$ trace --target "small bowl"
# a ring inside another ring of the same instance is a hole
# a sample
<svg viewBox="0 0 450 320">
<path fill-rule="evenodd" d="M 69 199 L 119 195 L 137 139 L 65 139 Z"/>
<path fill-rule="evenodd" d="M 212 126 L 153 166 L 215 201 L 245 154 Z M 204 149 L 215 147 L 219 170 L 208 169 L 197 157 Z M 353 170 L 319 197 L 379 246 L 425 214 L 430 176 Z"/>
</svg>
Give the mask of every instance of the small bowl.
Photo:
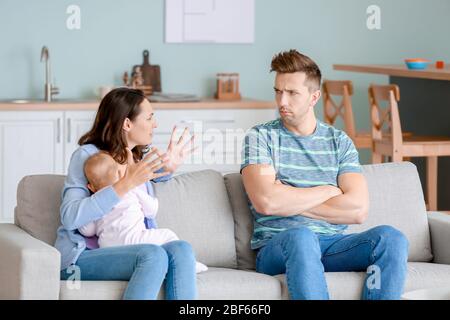
<svg viewBox="0 0 450 320">
<path fill-rule="evenodd" d="M 428 65 L 430 62 L 429 60 L 421 59 L 405 59 L 405 62 L 409 70 L 421 70 L 426 69 Z"/>
</svg>

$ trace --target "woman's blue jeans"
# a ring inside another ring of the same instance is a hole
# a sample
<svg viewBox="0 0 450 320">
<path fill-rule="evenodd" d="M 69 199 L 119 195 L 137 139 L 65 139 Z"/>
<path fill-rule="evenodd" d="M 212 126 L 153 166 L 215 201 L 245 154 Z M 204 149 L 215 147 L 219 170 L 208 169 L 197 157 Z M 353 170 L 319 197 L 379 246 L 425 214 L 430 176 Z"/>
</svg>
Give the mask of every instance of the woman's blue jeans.
<svg viewBox="0 0 450 320">
<path fill-rule="evenodd" d="M 408 241 L 402 233 L 390 226 L 378 226 L 367 231 L 356 234 L 324 236 L 316 234 L 306 227 L 292 228 L 276 235 L 257 253 L 256 267 L 258 272 L 273 275 L 286 273 L 287 286 L 291 299 L 311 299 L 318 300 L 329 299 L 327 285 L 324 272 L 362 271 L 367 273 L 362 294 L 362 299 L 373 300 L 383 300 L 400 299 L 403 291 L 407 271 Z"/>
<path fill-rule="evenodd" d="M 75 265 L 80 270 L 80 280 L 86 281 L 93 280 L 116 280 L 129 281 L 124 294 L 123 299 L 141 300 L 156 299 L 164 280 L 165 280 L 165 298 L 169 300 L 192 300 L 197 298 L 195 263 L 195 258 L 193 250 L 190 244 L 184 241 L 179 240 L 170 242 L 161 246 L 149 244 L 143 244 L 102 248 L 83 251 Z M 65 280 L 73 278 L 72 267 L 61 271 L 61 279 Z"/>
</svg>

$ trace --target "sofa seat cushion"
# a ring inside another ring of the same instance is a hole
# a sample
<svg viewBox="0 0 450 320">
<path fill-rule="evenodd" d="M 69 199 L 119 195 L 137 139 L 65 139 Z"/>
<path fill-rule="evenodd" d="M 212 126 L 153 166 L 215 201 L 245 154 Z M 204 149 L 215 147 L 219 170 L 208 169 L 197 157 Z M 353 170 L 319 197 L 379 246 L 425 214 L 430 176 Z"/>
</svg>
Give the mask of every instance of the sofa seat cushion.
<svg viewBox="0 0 450 320">
<path fill-rule="evenodd" d="M 232 269 L 210 267 L 208 271 L 201 273 L 197 275 L 197 282 L 199 297 L 202 300 L 273 300 L 281 299 L 281 283 L 276 278 L 255 272 Z M 67 281 L 61 281 L 60 290 L 60 300 L 118 300 L 122 297 L 127 285 L 127 281 L 80 281 L 80 289 L 70 288 Z M 164 289 L 162 288 L 157 298 L 161 300 L 164 296 Z"/>
<path fill-rule="evenodd" d="M 274 277 L 252 271 L 239 270 L 219 268 L 211 268 L 207 272 L 198 274 L 198 282 L 199 299 L 210 300 L 277 300 L 281 299 L 281 283 Z"/>
<path fill-rule="evenodd" d="M 408 272 L 404 292 L 422 289 L 442 287 L 450 287 L 450 265 L 418 262 L 408 262 Z M 330 298 L 333 300 L 357 300 L 361 298 L 363 286 L 366 274 L 363 272 L 327 272 L 326 277 Z M 288 292 L 285 279 L 285 275 L 277 275 L 276 277 L 282 284 L 282 295 L 283 299 L 288 299 Z"/>
<path fill-rule="evenodd" d="M 79 284 L 79 288 L 69 286 L 71 285 L 70 281 L 60 281 L 60 294 L 59 299 L 62 300 L 118 300 L 122 299 L 122 297 L 128 283 L 127 281 L 81 281 Z"/>
</svg>

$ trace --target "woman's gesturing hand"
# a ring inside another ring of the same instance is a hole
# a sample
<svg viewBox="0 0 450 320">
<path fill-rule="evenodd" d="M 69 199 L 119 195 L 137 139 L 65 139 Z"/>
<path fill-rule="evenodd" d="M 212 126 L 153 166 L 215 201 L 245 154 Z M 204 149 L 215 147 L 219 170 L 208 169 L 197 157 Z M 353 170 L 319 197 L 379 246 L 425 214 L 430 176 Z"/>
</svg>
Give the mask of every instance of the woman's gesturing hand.
<svg viewBox="0 0 450 320">
<path fill-rule="evenodd" d="M 180 138 L 176 141 L 175 134 L 177 127 L 175 126 L 172 132 L 170 142 L 168 148 L 166 152 L 167 162 L 164 167 L 164 170 L 169 172 L 174 173 L 177 169 L 183 162 L 186 157 L 198 148 L 194 146 L 194 142 L 195 134 L 187 141 L 187 137 L 189 133 L 187 126 L 184 130 Z"/>
<path fill-rule="evenodd" d="M 159 154 L 158 149 L 154 148 L 140 161 L 136 163 L 133 158 L 133 154 L 129 148 L 127 148 L 127 164 L 125 173 L 118 182 L 114 184 L 114 188 L 120 198 L 121 197 L 134 188 L 148 181 L 170 174 L 170 171 L 165 171 L 158 173 L 155 172 L 164 167 L 168 161 L 165 154 Z M 156 159 L 151 159 L 151 158 L 156 155 Z"/>
</svg>

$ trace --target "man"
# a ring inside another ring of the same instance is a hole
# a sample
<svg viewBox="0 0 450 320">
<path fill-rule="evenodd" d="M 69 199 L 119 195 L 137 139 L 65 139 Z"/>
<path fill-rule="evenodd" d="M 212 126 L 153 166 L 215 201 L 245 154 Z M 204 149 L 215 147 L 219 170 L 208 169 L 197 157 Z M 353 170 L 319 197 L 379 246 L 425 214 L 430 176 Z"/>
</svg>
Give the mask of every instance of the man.
<svg viewBox="0 0 450 320">
<path fill-rule="evenodd" d="M 273 275 L 286 273 L 287 285 L 291 299 L 329 299 L 324 272 L 368 271 L 362 294 L 362 299 L 400 299 L 405 281 L 408 252 L 408 241 L 402 233 L 390 226 L 379 226 L 358 234 L 342 234 L 349 224 L 361 224 L 367 218 L 369 203 L 367 185 L 360 166 L 358 154 L 351 139 L 344 133 L 316 119 L 314 109 L 321 96 L 321 71 L 313 60 L 295 50 L 276 54 L 271 63 L 271 70 L 276 72 L 274 88 L 280 119 L 256 126 L 249 130 L 244 141 L 241 172 L 254 220 L 254 227 L 251 248 L 257 251 L 256 267 L 258 272 Z"/>
</svg>

